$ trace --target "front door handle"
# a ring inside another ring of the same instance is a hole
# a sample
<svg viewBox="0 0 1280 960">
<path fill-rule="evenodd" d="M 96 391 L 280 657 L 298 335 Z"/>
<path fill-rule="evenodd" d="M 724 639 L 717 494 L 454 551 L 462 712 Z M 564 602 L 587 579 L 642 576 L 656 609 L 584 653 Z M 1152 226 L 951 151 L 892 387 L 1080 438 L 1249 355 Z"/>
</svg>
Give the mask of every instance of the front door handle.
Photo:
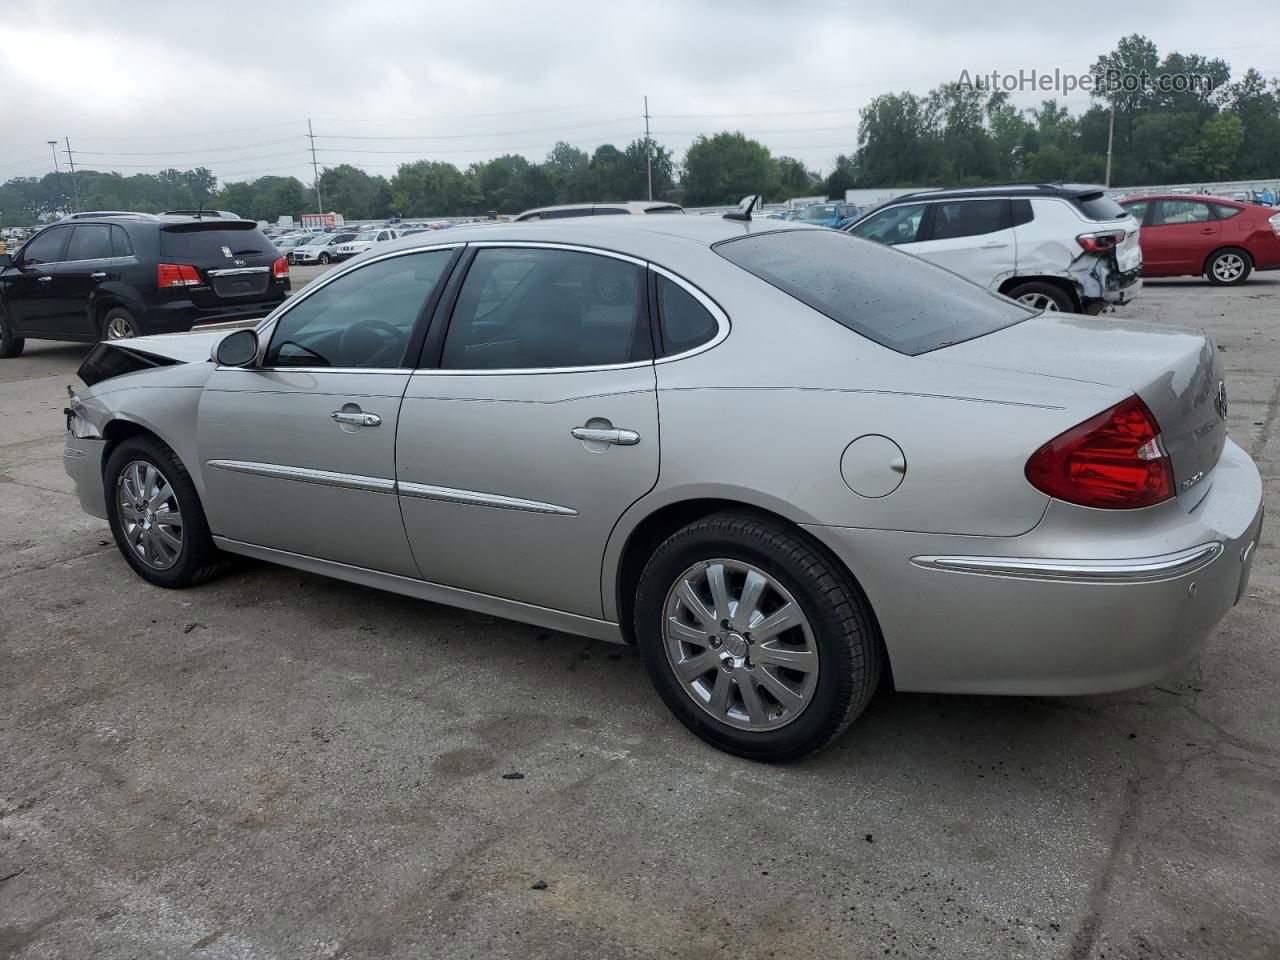
<svg viewBox="0 0 1280 960">
<path fill-rule="evenodd" d="M 1008 246 L 1008 242 L 992 241 L 981 245 L 980 249 L 993 249 L 1002 248 Z"/>
<path fill-rule="evenodd" d="M 572 437 L 584 441 L 601 442 L 624 446 L 637 445 L 640 441 L 640 435 L 633 430 L 614 428 L 606 428 L 576 427 L 571 430 Z"/>
<path fill-rule="evenodd" d="M 335 411 L 330 416 L 336 423 L 359 426 L 374 427 L 381 425 L 382 421 L 380 416 L 370 413 Z"/>
<path fill-rule="evenodd" d="M 95 280 L 99 280 L 107 278 L 107 273 L 103 271 L 99 271 L 90 274 L 90 278 Z"/>
<path fill-rule="evenodd" d="M 53 281 L 53 277 L 46 275 L 38 278 L 38 282 L 43 283 L 49 283 Z"/>
</svg>

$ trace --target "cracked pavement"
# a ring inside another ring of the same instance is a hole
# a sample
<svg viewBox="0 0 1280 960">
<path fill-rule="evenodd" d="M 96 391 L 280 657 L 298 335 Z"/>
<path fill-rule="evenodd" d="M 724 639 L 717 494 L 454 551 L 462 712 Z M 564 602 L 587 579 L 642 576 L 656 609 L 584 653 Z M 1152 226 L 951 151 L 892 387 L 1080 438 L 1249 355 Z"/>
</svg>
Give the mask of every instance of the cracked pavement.
<svg viewBox="0 0 1280 960">
<path fill-rule="evenodd" d="M 1274 520 L 1263 535 L 1247 597 L 1220 626 L 1195 665 L 1155 686 L 1110 696 L 1062 699 L 881 694 L 848 734 L 810 762 L 775 769 L 721 755 L 692 738 L 665 711 L 632 651 L 255 563 L 194 591 L 148 588 L 118 556 L 105 523 L 81 514 L 61 465 L 63 392 L 86 348 L 32 341 L 25 357 L 0 363 L 0 958 L 50 958 L 675 957 L 1208 958 L 1259 960 L 1280 956 L 1280 576 Z M 1261 274 L 1234 290 L 1190 280 L 1149 282 L 1139 301 L 1116 316 L 1213 332 L 1229 373 L 1232 435 L 1260 461 L 1271 518 L 1280 517 L 1277 422 L 1280 405 L 1280 274 Z"/>
</svg>

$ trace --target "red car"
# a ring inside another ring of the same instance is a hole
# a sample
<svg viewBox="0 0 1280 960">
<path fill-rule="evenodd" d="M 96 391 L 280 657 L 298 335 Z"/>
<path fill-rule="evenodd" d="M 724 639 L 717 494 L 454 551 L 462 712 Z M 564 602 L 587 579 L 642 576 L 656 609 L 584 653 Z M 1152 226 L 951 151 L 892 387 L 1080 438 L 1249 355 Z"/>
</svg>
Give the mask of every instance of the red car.
<svg viewBox="0 0 1280 960">
<path fill-rule="evenodd" d="M 1127 197 L 1119 202 L 1141 224 L 1140 241 L 1143 257 L 1142 277 L 1159 277 L 1203 274 L 1212 284 L 1229 285 L 1243 283 L 1253 269 L 1263 270 L 1280 268 L 1280 210 L 1211 196 L 1177 194 Z"/>
</svg>

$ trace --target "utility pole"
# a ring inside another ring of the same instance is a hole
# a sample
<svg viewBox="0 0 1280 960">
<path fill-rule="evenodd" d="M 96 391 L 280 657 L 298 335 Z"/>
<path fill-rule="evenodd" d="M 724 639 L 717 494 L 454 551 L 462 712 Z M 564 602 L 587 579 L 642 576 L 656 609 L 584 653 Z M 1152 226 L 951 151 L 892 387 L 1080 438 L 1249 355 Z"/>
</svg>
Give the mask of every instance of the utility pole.
<svg viewBox="0 0 1280 960">
<path fill-rule="evenodd" d="M 308 136 L 310 140 L 310 146 L 313 164 L 314 187 L 317 201 L 317 213 L 324 214 L 323 202 L 321 192 L 320 179 L 316 157 L 315 139 L 312 127 L 312 121 L 308 117 Z"/>
<path fill-rule="evenodd" d="M 1110 188 L 1114 126 L 1116 111 L 1116 103 L 1113 92 L 1111 107 L 1109 126 L 1104 186 Z"/>
<path fill-rule="evenodd" d="M 59 193 L 65 202 L 67 199 L 62 183 L 60 169 L 57 156 L 57 142 L 56 139 L 47 141 L 50 146 L 54 164 L 57 187 Z"/>
<path fill-rule="evenodd" d="M 653 201 L 651 158 L 652 151 L 651 148 L 650 129 L 649 122 L 650 118 L 647 95 L 644 95 L 644 102 L 646 167 L 648 194 L 648 200 Z"/>
<path fill-rule="evenodd" d="M 69 144 L 69 137 L 65 138 L 66 150 L 70 167 L 70 174 L 73 187 L 73 194 L 74 198 L 73 211 L 79 208 L 80 202 L 78 192 L 78 184 L 75 171 L 74 160 L 73 154 Z"/>
</svg>

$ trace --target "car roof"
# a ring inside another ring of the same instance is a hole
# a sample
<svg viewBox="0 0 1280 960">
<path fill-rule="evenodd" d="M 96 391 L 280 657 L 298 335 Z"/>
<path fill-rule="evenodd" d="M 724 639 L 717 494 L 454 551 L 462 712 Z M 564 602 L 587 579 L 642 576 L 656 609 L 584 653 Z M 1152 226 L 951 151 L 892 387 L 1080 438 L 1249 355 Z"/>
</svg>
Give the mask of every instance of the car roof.
<svg viewBox="0 0 1280 960">
<path fill-rule="evenodd" d="M 1224 203 L 1240 206 L 1254 206 L 1245 202 L 1218 195 L 1180 193 L 1176 194 L 1164 193 L 1154 194 L 1135 194 L 1126 196 L 1117 202 L 1123 204 L 1140 201 L 1161 200 L 1187 200 Z"/>
<path fill-rule="evenodd" d="M 532 215 L 565 210 L 575 210 L 599 207 L 607 207 L 624 209 L 633 214 L 642 213 L 650 209 L 684 209 L 678 204 L 673 202 L 653 200 L 649 201 L 611 201 L 596 200 L 574 203 L 530 208 L 519 213 L 512 219 L 518 219 Z"/>
<path fill-rule="evenodd" d="M 881 207 L 906 201 L 979 198 L 1026 197 L 1036 196 L 1074 199 L 1092 194 L 1105 192 L 1104 186 L 1076 183 L 1022 183 L 965 188 L 924 190 L 894 196 Z"/>
</svg>

